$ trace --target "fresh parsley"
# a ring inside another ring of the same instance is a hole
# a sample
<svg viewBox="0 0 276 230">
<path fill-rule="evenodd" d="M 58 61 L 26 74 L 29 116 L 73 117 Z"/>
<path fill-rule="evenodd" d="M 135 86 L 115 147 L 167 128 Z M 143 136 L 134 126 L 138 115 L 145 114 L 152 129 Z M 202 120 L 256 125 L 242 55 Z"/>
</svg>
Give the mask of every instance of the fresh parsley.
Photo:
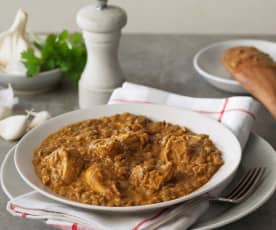
<svg viewBox="0 0 276 230">
<path fill-rule="evenodd" d="M 21 60 L 25 66 L 27 70 L 27 76 L 31 77 L 35 76 L 41 72 L 50 70 L 58 68 L 62 70 L 67 78 L 71 80 L 76 86 L 80 78 L 82 72 L 85 66 L 87 58 L 87 53 L 85 45 L 81 34 L 77 32 L 73 33 L 69 33 L 68 31 L 64 30 L 63 32 L 57 35 L 55 34 L 51 34 L 47 36 L 45 42 L 41 43 L 35 42 L 34 44 L 41 52 L 41 56 L 37 57 L 32 50 L 25 51 L 21 53 Z"/>
</svg>

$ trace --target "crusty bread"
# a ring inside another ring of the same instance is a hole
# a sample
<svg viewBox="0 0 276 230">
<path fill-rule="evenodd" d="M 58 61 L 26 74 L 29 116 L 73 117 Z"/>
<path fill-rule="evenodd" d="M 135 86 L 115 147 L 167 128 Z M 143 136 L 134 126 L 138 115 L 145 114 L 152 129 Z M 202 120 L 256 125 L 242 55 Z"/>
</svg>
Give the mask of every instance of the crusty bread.
<svg viewBox="0 0 276 230">
<path fill-rule="evenodd" d="M 272 58 L 267 54 L 261 51 L 254 47 L 246 46 L 240 46 L 236 47 L 230 48 L 225 51 L 222 56 L 222 62 L 227 70 L 233 75 L 238 72 L 242 68 L 244 68 L 260 66 L 264 67 L 265 66 L 272 67 L 270 66 L 275 66 L 275 64 Z"/>
<path fill-rule="evenodd" d="M 275 105 L 276 95 L 276 64 L 269 55 L 261 51 L 254 47 L 244 46 L 230 48 L 225 51 L 222 56 L 222 61 L 227 70 L 231 73 L 232 77 L 238 81 L 242 87 L 246 89 L 250 93 L 257 99 L 264 104 L 274 117 L 276 120 L 276 109 Z"/>
</svg>

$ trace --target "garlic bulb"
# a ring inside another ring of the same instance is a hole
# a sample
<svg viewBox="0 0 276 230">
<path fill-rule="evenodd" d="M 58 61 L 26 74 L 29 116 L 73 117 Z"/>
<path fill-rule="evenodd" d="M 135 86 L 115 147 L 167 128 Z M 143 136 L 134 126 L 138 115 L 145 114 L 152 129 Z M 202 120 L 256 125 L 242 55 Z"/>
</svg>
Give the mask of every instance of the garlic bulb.
<svg viewBox="0 0 276 230">
<path fill-rule="evenodd" d="M 0 121 L 0 135 L 3 139 L 8 140 L 16 140 L 23 136 L 25 132 L 28 125 L 29 115 L 14 115 L 16 116 L 11 116 L 5 119 Z"/>
<path fill-rule="evenodd" d="M 47 111 L 36 112 L 30 111 L 26 111 L 29 115 L 33 116 L 33 118 L 29 124 L 28 127 L 28 129 L 30 129 L 40 126 L 42 124 L 51 117 L 51 114 Z"/>
<path fill-rule="evenodd" d="M 26 69 L 25 65 L 21 62 L 20 62 L 17 60 L 11 60 L 13 61 L 9 62 L 4 71 L 7 73 L 16 75 L 20 77 L 23 77 L 23 79 L 26 75 Z"/>
<path fill-rule="evenodd" d="M 22 67 L 22 65 L 15 63 L 21 63 L 21 53 L 29 49 L 34 50 L 36 56 L 40 56 L 40 51 L 27 39 L 26 34 L 27 13 L 20 9 L 19 9 L 15 18 L 14 22 L 8 31 L 6 31 L 0 34 L 0 70 L 7 73 L 7 66 L 10 73 L 11 66 L 18 66 Z M 14 72 L 18 73 L 19 69 Z M 22 69 L 20 71 L 22 73 Z M 26 68 L 24 71 L 26 72 Z"/>
</svg>

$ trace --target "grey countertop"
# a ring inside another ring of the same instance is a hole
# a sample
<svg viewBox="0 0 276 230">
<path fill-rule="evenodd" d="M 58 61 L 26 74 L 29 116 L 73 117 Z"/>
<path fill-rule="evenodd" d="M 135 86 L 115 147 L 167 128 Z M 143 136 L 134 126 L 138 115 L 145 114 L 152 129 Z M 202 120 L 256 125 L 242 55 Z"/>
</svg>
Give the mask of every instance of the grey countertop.
<svg viewBox="0 0 276 230">
<path fill-rule="evenodd" d="M 237 36 L 205 35 L 123 35 L 120 50 L 120 59 L 122 67 L 126 75 L 126 80 L 131 82 L 138 83 L 174 92 L 179 94 L 197 97 L 208 97 L 212 98 L 219 97 L 234 96 L 232 94 L 221 91 L 214 88 L 200 78 L 193 68 L 192 63 L 194 54 L 201 48 L 211 43 L 219 41 L 244 37 L 249 38 L 259 38 L 269 40 L 276 40 L 276 36 Z M 78 108 L 77 99 L 77 92 L 68 82 L 64 81 L 57 89 L 47 93 L 35 96 L 25 96 L 20 97 L 20 102 L 26 106 L 32 107 L 36 110 L 47 110 L 51 112 L 53 116 Z M 276 193 L 268 202 L 255 212 L 236 222 L 220 228 L 226 230 L 242 230 L 246 229 L 255 230 L 264 229 L 269 230 L 276 229 Z M 8 214 L 5 209 L 7 198 L 0 188 L 0 229 L 3 230 L 47 230 L 51 228 L 38 221 L 32 221 L 13 217 Z M 274 148 L 276 147 L 276 121 L 272 119 L 269 113 L 263 107 L 254 127 L 254 131 L 271 143 Z M 13 144 L 16 144 L 0 140 L 0 163 L 9 149 Z"/>
</svg>

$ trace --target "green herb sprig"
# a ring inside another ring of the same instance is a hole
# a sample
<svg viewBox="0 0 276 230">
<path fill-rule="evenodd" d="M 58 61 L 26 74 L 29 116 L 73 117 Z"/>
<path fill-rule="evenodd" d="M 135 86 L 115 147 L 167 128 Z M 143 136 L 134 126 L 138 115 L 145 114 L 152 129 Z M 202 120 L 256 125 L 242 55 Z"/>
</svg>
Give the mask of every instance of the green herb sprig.
<svg viewBox="0 0 276 230">
<path fill-rule="evenodd" d="M 33 77 L 41 72 L 50 70 L 58 68 L 62 70 L 67 78 L 71 80 L 76 86 L 78 82 L 87 60 L 87 53 L 85 45 L 81 34 L 77 32 L 73 33 L 69 33 L 66 29 L 63 32 L 57 35 L 55 34 L 51 34 L 47 36 L 45 42 L 41 43 L 35 42 L 34 44 L 41 52 L 41 56 L 37 57 L 32 50 L 25 51 L 21 53 L 21 60 L 25 66 L 27 70 L 27 77 Z"/>
</svg>

